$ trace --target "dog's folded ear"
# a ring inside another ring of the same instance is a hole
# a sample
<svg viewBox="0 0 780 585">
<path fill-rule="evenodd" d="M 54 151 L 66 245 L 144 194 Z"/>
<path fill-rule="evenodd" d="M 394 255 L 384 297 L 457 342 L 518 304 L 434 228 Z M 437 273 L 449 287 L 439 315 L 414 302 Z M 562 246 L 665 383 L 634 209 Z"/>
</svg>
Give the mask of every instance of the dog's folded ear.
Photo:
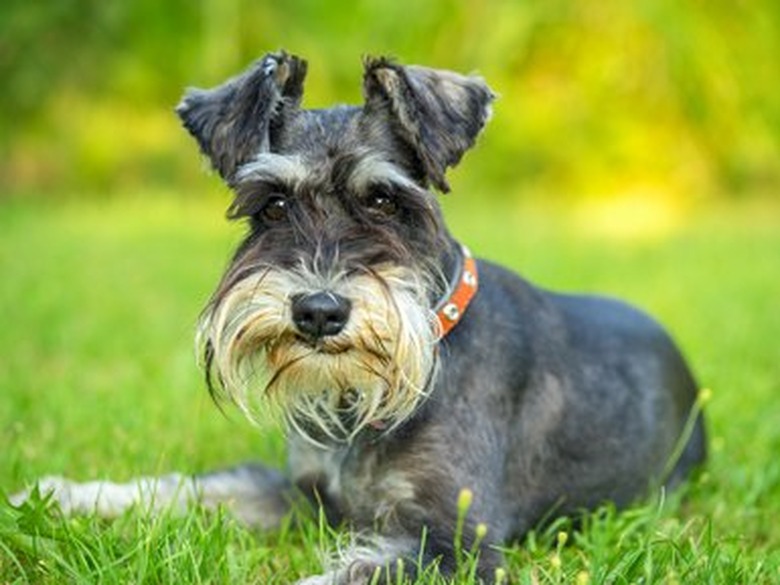
<svg viewBox="0 0 780 585">
<path fill-rule="evenodd" d="M 188 90 L 176 110 L 186 128 L 197 140 L 203 153 L 211 160 L 212 165 L 226 181 L 230 182 L 239 166 L 252 158 L 259 152 L 269 151 L 273 144 L 274 135 L 283 124 L 286 117 L 299 107 L 303 91 L 303 84 L 307 68 L 307 61 L 281 51 L 264 56 L 243 73 L 214 88 L 205 90 L 194 88 Z"/>
<path fill-rule="evenodd" d="M 490 116 L 490 107 L 495 95 L 480 77 L 458 75 L 453 72 L 414 66 L 402 66 L 386 58 L 366 57 L 364 61 L 364 110 L 368 116 L 385 115 L 393 130 L 416 152 L 426 179 L 443 192 L 450 191 L 445 175 L 447 168 L 457 164 L 466 150 L 471 147 Z"/>
</svg>

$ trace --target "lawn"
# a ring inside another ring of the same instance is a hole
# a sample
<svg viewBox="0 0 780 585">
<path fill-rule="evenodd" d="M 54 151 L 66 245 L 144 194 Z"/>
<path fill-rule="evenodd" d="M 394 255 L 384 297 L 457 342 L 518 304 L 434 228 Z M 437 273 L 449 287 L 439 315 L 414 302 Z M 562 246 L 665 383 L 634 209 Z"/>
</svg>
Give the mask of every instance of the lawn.
<svg viewBox="0 0 780 585">
<path fill-rule="evenodd" d="M 702 386 L 713 390 L 707 406 L 711 456 L 704 473 L 681 491 L 619 513 L 607 507 L 588 517 L 578 532 L 563 520 L 506 549 L 507 570 L 516 583 L 780 583 L 780 381 L 780 205 L 771 203 L 707 204 L 655 221 L 615 216 L 595 206 L 555 204 L 486 204 L 478 196 L 452 195 L 445 201 L 452 229 L 477 254 L 507 264 L 543 286 L 564 290 L 605 291 L 643 306 L 668 326 L 693 364 Z M 82 480 L 99 477 L 117 479 L 172 470 L 196 472 L 254 458 L 282 466 L 285 446 L 277 428 L 253 428 L 233 409 L 223 414 L 211 403 L 193 359 L 192 338 L 196 319 L 242 230 L 223 221 L 224 196 L 173 197 L 163 194 L 105 200 L 11 200 L 0 205 L 0 491 L 9 495 L 43 474 L 63 474 Z M 129 514 L 112 523 L 90 517 L 65 519 L 39 501 L 17 509 L 0 502 L 0 583 L 287 583 L 321 569 L 321 551 L 334 547 L 343 535 L 324 528 L 316 518 L 267 534 L 247 531 L 223 515 L 196 511 L 183 518 Z M 465 557 L 461 582 L 468 582 L 469 562 Z"/>
</svg>

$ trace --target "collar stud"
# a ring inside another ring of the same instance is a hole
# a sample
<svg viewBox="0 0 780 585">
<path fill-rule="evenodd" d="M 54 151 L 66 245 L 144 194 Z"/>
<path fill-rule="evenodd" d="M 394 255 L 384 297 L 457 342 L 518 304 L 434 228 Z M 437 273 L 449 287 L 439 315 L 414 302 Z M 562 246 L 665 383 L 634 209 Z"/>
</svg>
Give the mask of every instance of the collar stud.
<svg viewBox="0 0 780 585">
<path fill-rule="evenodd" d="M 447 293 L 438 304 L 436 308 L 438 335 L 439 339 L 443 338 L 457 325 L 478 290 L 478 275 L 476 262 L 466 247 L 461 245 L 462 262 L 459 267 L 458 272 L 454 277 Z"/>
</svg>

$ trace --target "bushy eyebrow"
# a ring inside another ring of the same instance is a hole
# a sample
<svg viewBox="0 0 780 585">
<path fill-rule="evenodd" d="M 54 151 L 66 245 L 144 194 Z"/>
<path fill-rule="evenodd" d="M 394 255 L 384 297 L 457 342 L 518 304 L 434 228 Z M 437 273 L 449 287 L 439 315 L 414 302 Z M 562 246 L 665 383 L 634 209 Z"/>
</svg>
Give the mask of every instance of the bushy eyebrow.
<svg viewBox="0 0 780 585">
<path fill-rule="evenodd" d="M 285 155 L 274 153 L 261 153 L 239 169 L 232 184 L 237 196 L 232 209 L 240 214 L 247 208 L 254 208 L 258 201 L 251 201 L 264 193 L 275 191 L 290 194 L 308 191 L 338 192 L 359 197 L 366 195 L 373 187 L 385 186 L 413 197 L 427 198 L 428 192 L 409 177 L 403 168 L 380 153 L 366 149 L 360 149 L 336 156 L 334 160 L 322 164 L 298 154 Z"/>
<path fill-rule="evenodd" d="M 235 186 L 247 183 L 266 183 L 283 185 L 292 188 L 310 178 L 311 172 L 301 155 L 282 155 L 274 153 L 261 153 L 251 161 L 245 164 L 238 170 L 234 179 Z"/>
<path fill-rule="evenodd" d="M 357 193 L 363 193 L 373 186 L 378 184 L 391 185 L 412 192 L 417 192 L 422 190 L 413 180 L 409 178 L 401 168 L 392 162 L 375 153 L 370 153 L 361 157 L 356 161 L 347 178 L 347 185 L 350 190 Z"/>
</svg>

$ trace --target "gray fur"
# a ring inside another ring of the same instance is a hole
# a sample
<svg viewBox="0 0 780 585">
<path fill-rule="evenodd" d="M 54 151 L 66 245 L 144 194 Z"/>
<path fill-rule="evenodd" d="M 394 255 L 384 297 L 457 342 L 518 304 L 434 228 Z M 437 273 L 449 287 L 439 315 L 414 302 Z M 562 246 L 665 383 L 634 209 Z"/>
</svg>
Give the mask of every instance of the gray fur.
<svg viewBox="0 0 780 585">
<path fill-rule="evenodd" d="M 269 151 L 273 139 L 274 127 L 298 107 L 303 91 L 303 83 L 306 73 L 306 62 L 283 52 L 267 55 L 256 63 L 247 71 L 212 90 L 190 89 L 176 109 L 184 125 L 198 142 L 203 153 L 209 157 L 213 166 L 226 181 L 230 182 L 237 167 L 259 152 Z"/>
<path fill-rule="evenodd" d="M 375 59 L 369 58 L 365 60 L 364 91 L 367 111 L 371 117 L 384 117 L 393 122 L 395 130 L 416 152 L 431 182 L 442 191 L 449 191 L 449 186 L 445 178 L 445 171 L 459 162 L 465 151 L 471 147 L 490 116 L 490 105 L 495 96 L 482 79 L 475 77 L 465 77 L 455 73 L 412 66 L 404 67 L 384 58 Z"/>
<path fill-rule="evenodd" d="M 608 298 L 563 295 L 539 289 L 504 268 L 479 260 L 479 292 L 458 325 L 434 347 L 418 347 L 435 355 L 423 395 L 413 412 L 388 427 L 383 420 L 362 428 L 346 442 L 315 434 L 302 419 L 289 429 L 288 480 L 257 467 L 191 479 L 186 494 L 199 494 L 209 502 L 230 502 L 246 522 L 267 526 L 277 522 L 297 493 L 309 497 L 334 522 L 346 520 L 367 542 L 351 550 L 323 575 L 301 580 L 301 584 L 363 584 L 380 569 L 380 583 L 395 582 L 397 570 L 413 578 L 419 558 L 426 564 L 436 561 L 445 575 L 453 570 L 458 495 L 465 488 L 474 494 L 463 535 L 465 548 L 471 547 L 480 522 L 489 528 L 480 548 L 479 575 L 489 581 L 502 558 L 495 546 L 522 535 L 554 515 L 575 514 L 608 501 L 625 507 L 657 487 L 676 485 L 706 457 L 703 420 L 694 408 L 698 387 L 678 350 L 663 329 L 640 311 Z M 348 296 L 352 279 L 370 276 L 379 291 L 394 290 L 383 280 L 394 265 L 416 275 L 425 312 L 434 307 L 461 263 L 460 247 L 446 229 L 430 185 L 447 190 L 445 172 L 471 147 L 487 119 L 492 93 L 480 79 L 418 67 L 405 67 L 380 58 L 365 62 L 364 105 L 320 110 L 299 110 L 305 61 L 282 53 L 267 56 L 244 74 L 215 89 L 188 93 L 178 110 L 186 126 L 236 193 L 230 217 L 248 219 L 249 231 L 206 311 L 213 315 L 244 279 L 270 267 L 294 276 L 278 282 L 324 282 Z M 211 388 L 225 382 L 209 340 L 202 349 Z M 327 340 L 302 340 L 291 322 L 283 327 L 292 344 L 309 343 L 312 353 L 328 350 Z M 285 289 L 266 291 L 291 300 L 302 292 L 289 283 Z M 68 484 L 68 493 L 95 497 L 93 490 Z M 681 436 L 689 417 L 696 417 L 691 437 Z M 51 485 L 60 504 L 66 503 L 62 484 Z M 679 441 L 687 441 L 678 461 L 670 461 Z M 350 389 L 341 398 L 346 402 L 361 394 Z M 348 327 L 339 343 L 351 347 Z M 131 500 L 146 502 L 136 489 Z M 420 550 L 422 532 L 426 532 L 426 549 Z"/>
</svg>

